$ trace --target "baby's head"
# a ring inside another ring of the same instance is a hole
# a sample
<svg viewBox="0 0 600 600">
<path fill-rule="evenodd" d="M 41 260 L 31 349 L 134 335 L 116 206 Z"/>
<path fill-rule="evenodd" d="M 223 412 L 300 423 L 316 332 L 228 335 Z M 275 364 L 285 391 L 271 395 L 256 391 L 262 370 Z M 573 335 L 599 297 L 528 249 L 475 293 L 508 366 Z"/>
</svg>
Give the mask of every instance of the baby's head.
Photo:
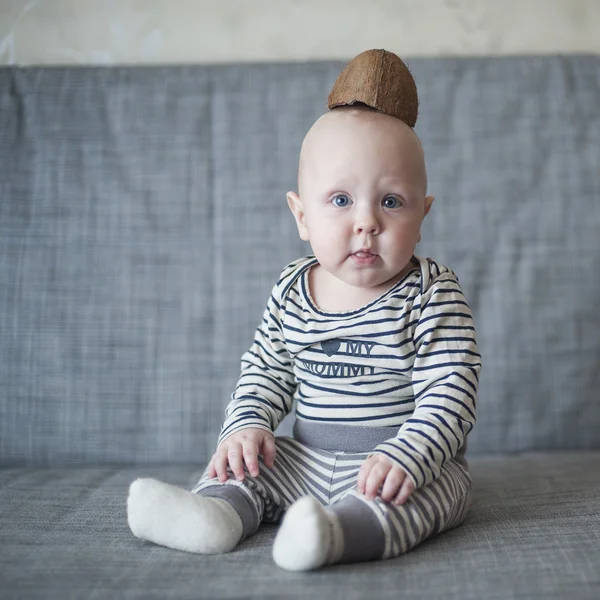
<svg viewBox="0 0 600 600">
<path fill-rule="evenodd" d="M 298 193 L 288 192 L 287 197 L 302 239 L 309 242 L 320 265 L 332 275 L 352 286 L 363 288 L 376 288 L 399 279 L 408 266 L 420 236 L 421 223 L 431 207 L 434 198 L 427 195 L 427 179 L 422 146 L 414 130 L 400 119 L 362 105 L 338 107 L 319 118 L 307 133 L 301 148 L 298 177 Z"/>
</svg>

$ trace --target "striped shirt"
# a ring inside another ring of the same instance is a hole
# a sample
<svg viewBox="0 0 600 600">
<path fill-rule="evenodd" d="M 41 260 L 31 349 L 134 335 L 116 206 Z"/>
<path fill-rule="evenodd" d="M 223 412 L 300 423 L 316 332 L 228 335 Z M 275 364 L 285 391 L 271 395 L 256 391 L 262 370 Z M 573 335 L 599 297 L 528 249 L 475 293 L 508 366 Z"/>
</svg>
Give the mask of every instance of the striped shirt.
<svg viewBox="0 0 600 600">
<path fill-rule="evenodd" d="M 308 272 L 318 262 L 313 255 L 295 261 L 286 266 L 273 289 L 251 347 L 242 357 L 240 377 L 227 409 L 219 443 L 234 432 L 251 427 L 274 431 L 296 401 L 296 418 L 307 422 L 363 426 L 392 427 L 396 434 L 374 448 L 373 453 L 387 456 L 409 475 L 418 488 L 438 478 L 445 462 L 456 455 L 474 425 L 477 390 L 481 362 L 471 313 L 455 274 L 448 268 L 428 258 L 413 257 L 414 268 L 401 280 L 375 300 L 357 310 L 335 313 L 324 312 L 315 305 L 309 293 Z"/>
</svg>

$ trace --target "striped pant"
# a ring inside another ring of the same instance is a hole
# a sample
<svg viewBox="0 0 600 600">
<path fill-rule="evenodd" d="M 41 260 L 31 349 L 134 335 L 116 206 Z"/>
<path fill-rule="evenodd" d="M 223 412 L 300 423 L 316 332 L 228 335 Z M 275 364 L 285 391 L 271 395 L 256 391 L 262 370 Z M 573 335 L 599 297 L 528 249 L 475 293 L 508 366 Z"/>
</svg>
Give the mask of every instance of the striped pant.
<svg viewBox="0 0 600 600">
<path fill-rule="evenodd" d="M 246 469 L 246 479 L 241 482 L 236 480 L 231 472 L 229 480 L 222 482 L 209 478 L 206 471 L 192 492 L 225 499 L 237 510 L 243 522 L 243 539 L 256 532 L 261 522 L 277 522 L 294 501 L 305 495 L 313 495 L 322 505 L 329 506 L 339 519 L 344 535 L 344 548 L 341 562 L 354 562 L 395 557 L 411 549 L 429 537 L 458 526 L 465 518 L 470 502 L 472 481 L 467 469 L 455 459 L 444 464 L 440 477 L 430 484 L 415 490 L 404 504 L 399 506 L 384 502 L 378 497 L 371 502 L 356 490 L 358 471 L 370 452 L 333 452 L 312 447 L 288 437 L 276 437 L 277 450 L 274 467 L 269 470 L 260 459 L 260 474 L 253 478 Z"/>
</svg>

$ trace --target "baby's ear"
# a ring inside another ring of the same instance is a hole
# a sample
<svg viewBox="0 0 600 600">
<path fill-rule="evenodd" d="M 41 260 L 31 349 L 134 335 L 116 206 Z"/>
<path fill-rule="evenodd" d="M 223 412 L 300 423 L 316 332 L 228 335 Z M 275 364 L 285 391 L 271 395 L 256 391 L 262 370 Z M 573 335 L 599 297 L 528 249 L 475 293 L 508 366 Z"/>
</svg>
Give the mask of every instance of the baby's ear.
<svg viewBox="0 0 600 600">
<path fill-rule="evenodd" d="M 426 216 L 429 212 L 435 199 L 434 196 L 427 196 L 425 199 L 425 205 L 424 216 Z"/>
<path fill-rule="evenodd" d="M 297 193 L 289 191 L 286 195 L 288 204 L 294 216 L 300 237 L 304 241 L 309 241 L 308 232 L 305 222 L 305 215 L 303 205 L 301 200 Z"/>
</svg>

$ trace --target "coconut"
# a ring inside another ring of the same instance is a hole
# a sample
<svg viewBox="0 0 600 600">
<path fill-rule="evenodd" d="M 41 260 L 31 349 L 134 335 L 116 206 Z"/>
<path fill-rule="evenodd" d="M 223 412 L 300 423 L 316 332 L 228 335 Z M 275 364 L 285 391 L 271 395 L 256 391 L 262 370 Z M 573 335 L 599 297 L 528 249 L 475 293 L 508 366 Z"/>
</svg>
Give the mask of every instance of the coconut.
<svg viewBox="0 0 600 600">
<path fill-rule="evenodd" d="M 363 52 L 350 61 L 338 76 L 328 97 L 328 109 L 357 104 L 363 104 L 401 120 L 411 127 L 415 125 L 418 113 L 418 94 L 414 79 L 405 63 L 394 53 L 381 49 L 371 49 Z"/>
</svg>

